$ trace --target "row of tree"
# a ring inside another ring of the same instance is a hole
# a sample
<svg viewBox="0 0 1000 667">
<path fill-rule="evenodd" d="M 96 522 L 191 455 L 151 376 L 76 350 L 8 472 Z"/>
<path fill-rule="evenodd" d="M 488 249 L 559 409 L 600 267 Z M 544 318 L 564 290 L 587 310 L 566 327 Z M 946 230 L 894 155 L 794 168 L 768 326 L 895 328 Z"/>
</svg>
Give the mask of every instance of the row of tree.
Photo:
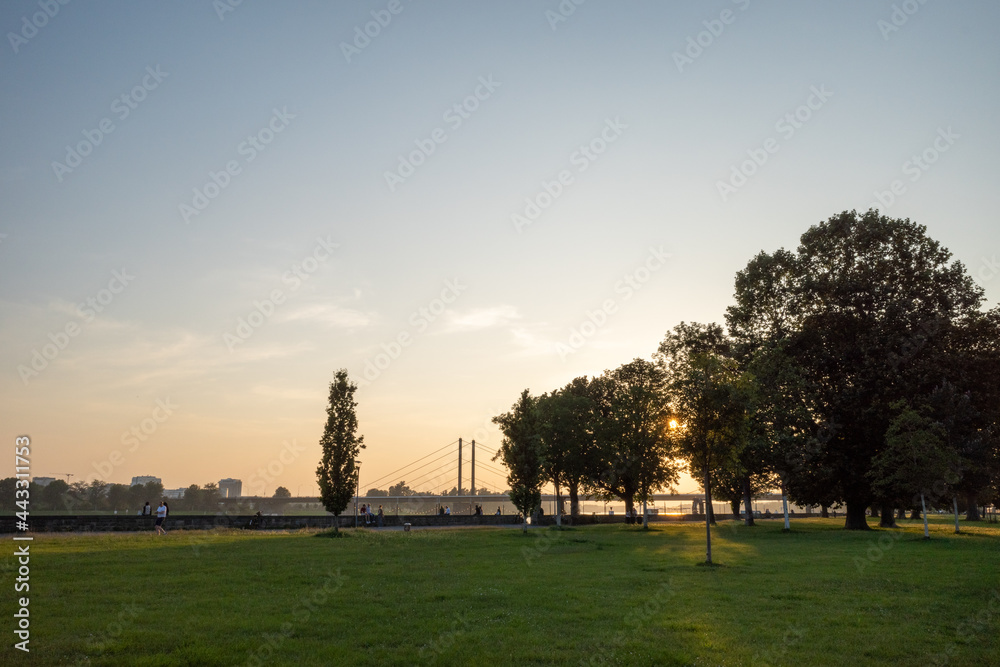
<svg viewBox="0 0 1000 667">
<path fill-rule="evenodd" d="M 78 511 L 115 511 L 125 514 L 137 514 L 148 501 L 154 511 L 164 496 L 163 484 L 154 482 L 132 485 L 109 483 L 97 480 L 69 484 L 62 480 L 54 480 L 43 487 L 31 482 L 28 488 L 31 510 L 38 510 L 71 513 Z M 221 498 L 217 484 L 209 483 L 202 486 L 194 484 L 186 488 L 182 498 L 168 501 L 172 511 L 218 511 Z M 0 510 L 6 511 L 14 509 L 16 478 L 0 479 Z M 279 486 L 275 493 L 274 498 L 290 497 L 288 490 Z"/>
<path fill-rule="evenodd" d="M 969 520 L 978 519 L 978 505 L 1000 502 L 1000 308 L 985 309 L 983 290 L 957 261 L 916 222 L 884 217 L 873 210 L 866 213 L 845 212 L 807 230 L 795 252 L 760 253 L 736 276 L 735 303 L 726 310 L 726 325 L 682 323 L 668 333 L 651 360 L 637 359 L 593 378 L 578 377 L 561 389 L 534 397 L 526 389 L 509 411 L 493 419 L 505 436 L 497 457 L 508 467 L 511 501 L 527 516 L 539 505 L 541 484 L 549 482 L 568 490 L 574 515 L 581 492 L 622 499 L 628 511 L 674 482 L 684 466 L 708 495 L 746 503 L 746 521 L 752 524 L 751 497 L 774 488 L 801 505 L 846 506 L 846 528 L 867 529 L 866 513 L 870 507 L 881 515 L 882 525 L 893 525 L 897 510 L 964 505 Z"/>
<path fill-rule="evenodd" d="M 450 496 L 487 495 L 494 495 L 496 492 L 483 487 L 479 488 L 473 495 L 468 488 L 459 489 L 454 485 L 450 490 L 440 493 L 421 491 L 417 491 L 406 485 L 405 480 L 400 480 L 399 482 L 390 486 L 386 489 L 372 488 L 367 490 L 366 497 L 412 497 L 420 496 L 427 497 Z"/>
</svg>

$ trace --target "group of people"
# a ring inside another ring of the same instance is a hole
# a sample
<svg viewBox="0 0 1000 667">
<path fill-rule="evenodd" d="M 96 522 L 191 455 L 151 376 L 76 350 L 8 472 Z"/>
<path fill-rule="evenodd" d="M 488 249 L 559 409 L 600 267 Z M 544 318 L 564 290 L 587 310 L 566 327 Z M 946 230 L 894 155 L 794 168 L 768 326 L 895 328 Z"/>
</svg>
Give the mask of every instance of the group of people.
<svg viewBox="0 0 1000 667">
<path fill-rule="evenodd" d="M 165 500 L 160 503 L 156 510 L 155 531 L 157 535 L 165 535 L 166 531 L 163 527 L 164 522 L 169 513 L 169 505 Z M 153 512 L 148 500 L 139 512 L 140 516 L 151 516 Z"/>
<path fill-rule="evenodd" d="M 366 526 L 376 525 L 380 528 L 384 526 L 384 513 L 382 505 L 379 505 L 377 512 L 374 512 L 371 505 L 362 504 L 360 508 L 359 513 Z"/>
</svg>

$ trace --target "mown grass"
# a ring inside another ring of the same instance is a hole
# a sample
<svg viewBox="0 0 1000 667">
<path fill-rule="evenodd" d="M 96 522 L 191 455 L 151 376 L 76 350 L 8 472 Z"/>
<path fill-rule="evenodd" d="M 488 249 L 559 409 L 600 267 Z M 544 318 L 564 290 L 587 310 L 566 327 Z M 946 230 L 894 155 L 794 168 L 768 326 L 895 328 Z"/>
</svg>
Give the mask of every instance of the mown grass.
<svg viewBox="0 0 1000 667">
<path fill-rule="evenodd" d="M 947 520 L 935 518 L 933 540 L 923 541 L 920 522 L 901 522 L 903 529 L 862 533 L 843 531 L 841 520 L 798 519 L 786 535 L 777 521 L 750 528 L 726 522 L 713 530 L 713 555 L 722 567 L 696 567 L 704 558 L 704 527 L 696 524 L 660 524 L 647 531 L 622 525 L 532 530 L 527 537 L 513 529 L 415 530 L 409 533 L 352 531 L 344 539 L 316 539 L 315 533 L 175 532 L 159 539 L 151 534 L 38 536 L 31 547 L 31 654 L 14 651 L 9 640 L 0 655 L 4 664 L 181 665 L 279 664 L 298 665 L 770 665 L 929 665 L 1000 664 L 1000 530 L 994 524 L 963 525 L 964 535 L 953 535 Z M 12 629 L 13 593 L 4 614 Z"/>
</svg>

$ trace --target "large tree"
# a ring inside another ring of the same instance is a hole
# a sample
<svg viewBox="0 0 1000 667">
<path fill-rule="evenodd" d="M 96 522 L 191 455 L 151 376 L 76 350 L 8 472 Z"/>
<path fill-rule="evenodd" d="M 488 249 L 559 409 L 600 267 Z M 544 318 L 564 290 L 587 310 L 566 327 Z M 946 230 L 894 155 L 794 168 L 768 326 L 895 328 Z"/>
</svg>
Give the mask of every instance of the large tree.
<svg viewBox="0 0 1000 667">
<path fill-rule="evenodd" d="M 590 383 L 586 377 L 577 377 L 563 388 L 540 397 L 538 403 L 542 439 L 546 455 L 546 476 L 556 486 L 557 496 L 561 488 L 567 488 L 570 498 L 570 515 L 576 517 L 579 513 L 579 494 L 595 453 L 592 415 L 593 411 Z"/>
<path fill-rule="evenodd" d="M 624 501 L 629 515 L 636 516 L 636 501 L 646 503 L 654 492 L 674 484 L 677 479 L 677 472 L 673 464 L 673 443 L 667 432 L 669 414 L 666 398 L 666 375 L 664 369 L 651 361 L 638 358 L 606 373 L 593 381 L 595 454 L 591 459 L 587 485 L 604 498 L 617 497 Z"/>
<path fill-rule="evenodd" d="M 507 482 L 510 486 L 509 497 L 512 504 L 521 512 L 523 519 L 523 532 L 527 533 L 527 517 L 541 505 L 541 487 L 544 478 L 545 458 L 536 399 L 525 388 L 517 401 L 508 412 L 495 416 L 492 420 L 503 434 L 502 444 L 493 460 L 500 459 L 508 470 Z"/>
<path fill-rule="evenodd" d="M 325 508 L 336 517 L 334 524 L 335 532 L 339 532 L 339 516 L 347 507 L 356 491 L 358 476 L 356 461 L 361 449 L 365 448 L 362 436 L 357 435 L 358 425 L 356 413 L 357 402 L 353 399 L 358 386 L 350 381 L 346 369 L 338 369 L 329 387 L 329 402 L 326 410 L 327 418 L 323 434 L 320 440 L 322 455 L 317 471 L 321 499 Z"/>
<path fill-rule="evenodd" d="M 821 505 L 832 498 L 847 504 L 846 528 L 868 529 L 864 510 L 876 500 L 867 472 L 884 444 L 894 402 L 902 398 L 925 395 L 952 370 L 947 343 L 956 322 L 977 312 L 983 293 L 946 249 L 927 236 L 925 227 L 907 220 L 887 218 L 872 210 L 864 214 L 845 212 L 813 227 L 803 234 L 797 252 L 760 253 L 736 278 L 736 304 L 726 312 L 731 335 L 742 345 L 755 346 L 782 344 L 808 386 L 805 409 L 814 425 L 807 461 L 808 478 L 821 481 L 810 490 L 804 483 L 800 500 Z M 823 427 L 833 436 L 821 437 Z"/>
</svg>

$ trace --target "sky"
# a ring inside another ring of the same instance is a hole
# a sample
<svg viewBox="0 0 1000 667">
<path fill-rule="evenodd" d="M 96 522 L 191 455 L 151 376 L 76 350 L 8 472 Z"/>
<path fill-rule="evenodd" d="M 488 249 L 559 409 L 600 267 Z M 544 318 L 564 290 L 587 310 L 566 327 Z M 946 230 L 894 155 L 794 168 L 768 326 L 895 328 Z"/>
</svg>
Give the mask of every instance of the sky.
<svg viewBox="0 0 1000 667">
<path fill-rule="evenodd" d="M 681 321 L 722 322 L 737 272 L 758 252 L 795 247 L 802 232 L 844 210 L 874 208 L 922 223 L 984 287 L 990 306 L 1000 297 L 1000 188 L 996 187 L 1000 107 L 1000 5 L 994 2 L 716 0 L 696 3 L 589 0 L 278 2 L 223 0 L 198 3 L 11 1 L 0 4 L 0 372 L 0 427 L 5 442 L 30 435 L 33 475 L 127 483 L 136 475 L 158 475 L 167 489 L 239 477 L 245 494 L 271 495 L 280 484 L 296 495 L 313 495 L 330 380 L 343 367 L 357 383 L 362 488 L 399 481 L 394 471 L 430 454 L 430 465 L 404 478 L 427 491 L 456 485 L 456 439 L 476 439 L 480 463 L 501 444 L 490 417 L 509 408 L 523 389 L 539 394 L 653 353 L 666 332 Z M 480 466 L 476 486 L 504 489 L 503 476 Z M 697 488 L 685 477 L 679 491 Z"/>
</svg>

